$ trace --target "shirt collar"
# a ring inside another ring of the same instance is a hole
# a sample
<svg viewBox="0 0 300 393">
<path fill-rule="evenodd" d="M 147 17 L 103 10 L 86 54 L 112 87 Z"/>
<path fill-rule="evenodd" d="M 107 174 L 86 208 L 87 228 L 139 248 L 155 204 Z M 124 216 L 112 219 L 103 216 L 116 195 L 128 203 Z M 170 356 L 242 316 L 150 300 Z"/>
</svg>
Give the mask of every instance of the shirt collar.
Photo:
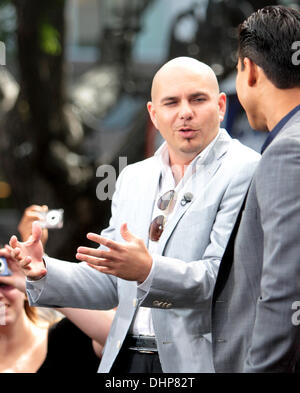
<svg viewBox="0 0 300 393">
<path fill-rule="evenodd" d="M 156 156 L 160 162 L 162 168 L 166 169 L 166 167 L 170 168 L 169 155 L 167 144 L 165 141 L 158 149 L 155 153 L 154 156 Z M 194 166 L 202 161 L 208 154 L 213 147 L 217 140 L 220 134 L 220 130 L 219 130 L 215 138 L 210 142 L 208 146 L 203 150 L 192 160 L 188 166 L 194 167 Z"/>
<path fill-rule="evenodd" d="M 264 143 L 261 149 L 261 153 L 265 152 L 264 151 L 269 145 L 273 140 L 286 124 L 300 109 L 300 105 L 297 105 L 294 109 L 290 111 L 287 115 L 282 118 L 272 130 L 269 134 Z"/>
</svg>

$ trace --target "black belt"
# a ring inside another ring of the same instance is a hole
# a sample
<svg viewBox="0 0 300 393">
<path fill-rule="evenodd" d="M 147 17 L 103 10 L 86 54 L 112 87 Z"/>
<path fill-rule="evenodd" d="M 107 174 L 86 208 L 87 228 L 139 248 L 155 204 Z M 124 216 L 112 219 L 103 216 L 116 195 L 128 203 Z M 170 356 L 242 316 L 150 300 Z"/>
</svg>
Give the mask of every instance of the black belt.
<svg viewBox="0 0 300 393">
<path fill-rule="evenodd" d="M 145 353 L 156 353 L 158 352 L 156 340 L 154 336 L 149 336 L 141 335 L 137 336 L 133 335 L 128 335 L 125 340 L 123 346 L 131 350 L 140 352 Z"/>
</svg>

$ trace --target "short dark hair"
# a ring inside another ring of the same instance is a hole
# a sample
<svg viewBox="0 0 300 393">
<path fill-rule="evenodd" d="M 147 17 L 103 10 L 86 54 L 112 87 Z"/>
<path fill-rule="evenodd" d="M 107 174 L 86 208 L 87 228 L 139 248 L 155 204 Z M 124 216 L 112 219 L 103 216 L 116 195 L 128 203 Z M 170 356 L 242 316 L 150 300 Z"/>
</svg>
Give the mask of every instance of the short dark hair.
<svg viewBox="0 0 300 393">
<path fill-rule="evenodd" d="M 295 52 L 292 47 L 293 43 L 300 40 L 300 11 L 282 6 L 267 6 L 255 12 L 239 26 L 239 49 L 238 54 L 243 68 L 243 60 L 246 57 L 262 68 L 267 77 L 277 88 L 286 89 L 296 87 L 300 87 L 300 65 L 296 65 L 292 59 Z"/>
</svg>

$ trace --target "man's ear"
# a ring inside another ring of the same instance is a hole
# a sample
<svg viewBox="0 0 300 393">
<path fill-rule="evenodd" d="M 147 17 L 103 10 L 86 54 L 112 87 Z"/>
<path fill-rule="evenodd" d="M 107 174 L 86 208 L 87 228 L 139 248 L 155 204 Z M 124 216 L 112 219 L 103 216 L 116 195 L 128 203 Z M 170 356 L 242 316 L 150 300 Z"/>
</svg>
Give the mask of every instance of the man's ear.
<svg viewBox="0 0 300 393">
<path fill-rule="evenodd" d="M 258 66 L 250 59 L 246 57 L 243 60 L 244 67 L 244 71 L 242 72 L 246 72 L 247 76 L 248 84 L 251 88 L 252 87 L 257 83 L 258 77 Z"/>
<path fill-rule="evenodd" d="M 148 112 L 153 123 L 155 127 L 155 128 L 159 128 L 157 126 L 156 117 L 155 108 L 153 102 L 149 101 L 147 104 L 147 106 Z"/>
<path fill-rule="evenodd" d="M 218 102 L 219 108 L 219 115 L 220 121 L 221 123 L 224 119 L 226 111 L 226 103 L 227 99 L 226 94 L 222 92 L 222 93 L 219 94 L 219 98 Z"/>
</svg>

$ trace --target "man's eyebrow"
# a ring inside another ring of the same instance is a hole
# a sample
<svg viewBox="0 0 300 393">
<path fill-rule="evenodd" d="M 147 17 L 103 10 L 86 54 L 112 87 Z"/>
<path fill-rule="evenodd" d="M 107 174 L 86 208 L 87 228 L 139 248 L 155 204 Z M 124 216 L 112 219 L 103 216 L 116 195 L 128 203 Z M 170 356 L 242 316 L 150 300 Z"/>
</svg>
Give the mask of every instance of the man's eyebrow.
<svg viewBox="0 0 300 393">
<path fill-rule="evenodd" d="M 208 93 L 203 91 L 200 91 L 193 93 L 190 95 L 189 96 L 190 98 L 194 98 L 202 96 L 208 96 Z"/>
<path fill-rule="evenodd" d="M 202 91 L 198 91 L 194 93 L 193 93 L 188 96 L 190 98 L 194 98 L 202 96 L 207 96 L 208 94 L 206 92 Z M 170 101 L 178 100 L 179 97 L 177 96 L 165 96 L 167 97 L 163 97 L 160 101 L 162 103 Z"/>
<path fill-rule="evenodd" d="M 166 96 L 168 97 L 164 97 L 159 101 L 162 103 L 169 101 L 177 100 L 179 98 L 176 96 Z"/>
</svg>

